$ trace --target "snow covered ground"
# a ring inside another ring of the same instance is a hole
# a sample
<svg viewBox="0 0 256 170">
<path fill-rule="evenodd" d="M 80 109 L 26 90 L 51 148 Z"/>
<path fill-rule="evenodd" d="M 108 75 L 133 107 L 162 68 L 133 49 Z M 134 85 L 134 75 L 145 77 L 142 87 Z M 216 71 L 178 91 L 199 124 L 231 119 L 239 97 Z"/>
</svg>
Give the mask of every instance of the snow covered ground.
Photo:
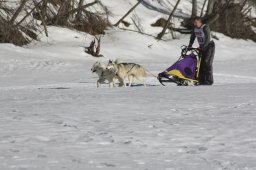
<svg viewBox="0 0 256 170">
<path fill-rule="evenodd" d="M 138 81 L 130 88 L 115 88 L 109 89 L 107 84 L 97 90 L 96 85 L 97 76 L 91 73 L 90 69 L 93 63 L 98 60 L 84 53 L 83 47 L 89 44 L 92 37 L 86 34 L 58 27 L 49 27 L 49 38 L 42 37 L 40 42 L 34 42 L 26 47 L 19 47 L 9 44 L 0 44 L 0 170 L 94 170 L 99 169 L 110 170 L 114 169 L 143 170 L 211 170 L 256 170 L 256 66 L 256 44 L 250 41 L 234 40 L 217 33 L 220 40 L 216 42 L 216 52 L 214 65 L 215 79 L 215 85 L 210 87 L 198 86 L 178 87 L 174 85 L 161 86 L 154 77 L 148 77 L 146 89 Z M 174 62 L 180 54 L 180 46 L 188 43 L 189 36 L 181 36 L 175 40 L 158 42 L 151 37 L 116 29 L 108 31 L 102 39 L 102 54 L 106 57 L 98 59 L 102 62 L 106 62 L 110 59 L 120 58 L 124 60 L 139 63 L 155 74 L 162 71 Z M 155 13 L 140 7 L 148 18 L 143 24 L 149 24 Z M 145 30 L 151 33 L 158 32 L 159 28 L 146 27 Z M 117 8 L 118 3 L 112 2 L 112 7 Z"/>
<path fill-rule="evenodd" d="M 106 89 L 97 89 L 83 85 L 71 85 L 67 88 L 49 87 L 15 89 L 11 90 L 1 90 L 1 114 L 0 125 L 1 131 L 0 144 L 0 169 L 50 169 L 54 170 L 63 169 L 77 170 L 112 169 L 147 169 L 151 170 L 188 169 L 198 170 L 211 169 L 255 169 L 256 150 L 255 113 L 255 95 L 256 91 L 255 84 L 245 86 L 234 84 L 209 87 L 145 87 Z"/>
<path fill-rule="evenodd" d="M 160 86 L 155 77 L 149 77 L 146 89 L 137 81 L 132 88 L 117 88 L 109 89 L 107 85 L 97 90 L 96 85 L 97 76 L 90 72 L 90 67 L 97 60 L 83 53 L 83 45 L 91 40 L 89 36 L 63 28 L 49 27 L 51 38 L 33 44 L 25 48 L 18 47 L 8 44 L 1 44 L 0 91 L 0 169 L 6 170 L 11 169 L 71 169 L 91 170 L 98 169 L 146 169 L 150 170 L 185 169 L 256 169 L 256 123 L 256 93 L 255 44 L 249 41 L 233 40 L 223 36 L 220 41 L 216 41 L 217 47 L 216 57 L 214 65 L 215 71 L 215 85 L 211 87 L 179 87 L 172 85 L 166 87 Z M 110 58 L 121 58 L 127 61 L 134 61 L 141 64 L 153 73 L 158 73 L 174 62 L 179 55 L 179 46 L 187 42 L 189 37 L 185 36 L 178 40 L 156 43 L 153 38 L 133 33 L 116 30 L 109 32 L 103 39 L 102 52 L 106 56 L 100 60 L 105 62 Z M 148 44 L 153 44 L 152 48 L 148 48 Z"/>
</svg>

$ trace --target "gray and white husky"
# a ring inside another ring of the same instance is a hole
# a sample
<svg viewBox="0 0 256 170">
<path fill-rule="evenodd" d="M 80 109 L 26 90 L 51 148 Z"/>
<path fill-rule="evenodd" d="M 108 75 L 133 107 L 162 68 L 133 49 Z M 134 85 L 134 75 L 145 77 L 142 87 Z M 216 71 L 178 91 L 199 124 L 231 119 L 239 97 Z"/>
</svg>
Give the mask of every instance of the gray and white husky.
<svg viewBox="0 0 256 170">
<path fill-rule="evenodd" d="M 92 67 L 91 70 L 92 72 L 98 74 L 99 78 L 97 81 L 97 87 L 100 87 L 101 84 L 105 82 L 105 80 L 107 80 L 109 84 L 109 87 L 115 87 L 115 74 L 116 74 L 114 69 L 106 69 L 106 65 L 97 61 Z"/>
<path fill-rule="evenodd" d="M 129 87 L 131 86 L 134 77 L 138 80 L 142 82 L 143 82 L 144 86 L 146 86 L 146 79 L 147 75 L 146 71 L 143 67 L 138 64 L 132 63 L 123 63 L 118 59 L 114 61 L 113 60 L 109 60 L 107 67 L 107 70 L 114 70 L 115 72 L 116 77 L 119 81 L 120 82 L 120 86 L 126 86 L 125 78 L 128 77 L 129 83 Z"/>
</svg>

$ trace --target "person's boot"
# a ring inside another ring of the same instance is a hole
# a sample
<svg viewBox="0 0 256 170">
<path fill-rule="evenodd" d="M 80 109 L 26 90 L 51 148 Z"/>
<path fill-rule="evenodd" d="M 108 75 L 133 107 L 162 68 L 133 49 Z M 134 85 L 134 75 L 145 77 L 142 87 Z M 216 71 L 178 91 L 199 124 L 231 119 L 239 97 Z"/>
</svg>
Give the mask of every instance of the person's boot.
<svg viewBox="0 0 256 170">
<path fill-rule="evenodd" d="M 208 81 L 206 81 L 201 84 L 203 85 L 211 85 L 209 86 L 213 85 L 213 83 Z"/>
</svg>

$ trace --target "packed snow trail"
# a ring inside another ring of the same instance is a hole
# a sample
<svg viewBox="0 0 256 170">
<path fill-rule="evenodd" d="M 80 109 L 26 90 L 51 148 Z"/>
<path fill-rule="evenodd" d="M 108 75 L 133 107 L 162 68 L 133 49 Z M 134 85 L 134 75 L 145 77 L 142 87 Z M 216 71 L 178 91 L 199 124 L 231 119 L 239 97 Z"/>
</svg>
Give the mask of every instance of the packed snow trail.
<svg viewBox="0 0 256 170">
<path fill-rule="evenodd" d="M 63 169 L 77 170 L 116 169 L 145 169 L 152 170 L 187 169 L 194 170 L 217 169 L 256 169 L 256 147 L 256 115 L 256 89 L 255 84 L 244 84 L 222 85 L 210 87 L 181 87 L 173 86 L 163 87 L 159 86 L 151 87 L 115 88 L 111 89 L 105 88 L 98 89 L 79 84 L 61 89 L 61 86 L 39 88 L 15 89 L 1 89 L 0 101 L 1 114 L 0 123 L 0 169 L 6 170 L 11 169 L 35 169 L 39 170 L 50 169 L 54 170 Z"/>
</svg>

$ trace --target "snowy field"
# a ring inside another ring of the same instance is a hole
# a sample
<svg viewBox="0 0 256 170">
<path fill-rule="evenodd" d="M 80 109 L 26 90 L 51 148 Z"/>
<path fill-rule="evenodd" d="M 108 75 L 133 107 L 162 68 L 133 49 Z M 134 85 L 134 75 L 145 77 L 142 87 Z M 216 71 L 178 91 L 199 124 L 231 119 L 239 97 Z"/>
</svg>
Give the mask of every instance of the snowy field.
<svg viewBox="0 0 256 170">
<path fill-rule="evenodd" d="M 255 44 L 249 41 L 233 40 L 223 36 L 220 41 L 216 41 L 217 47 L 216 57 L 214 65 L 215 71 L 215 85 L 211 87 L 179 87 L 172 85 L 165 87 L 161 86 L 154 77 L 149 77 L 146 88 L 136 81 L 132 88 L 115 88 L 109 89 L 107 85 L 103 85 L 101 89 L 96 88 L 97 76 L 89 71 L 96 59 L 83 53 L 83 44 L 90 42 L 91 37 L 77 32 L 62 28 L 49 27 L 50 34 L 55 36 L 30 45 L 25 48 L 18 47 L 8 44 L 1 44 L 0 91 L 0 169 L 52 170 L 65 169 L 75 170 L 114 169 L 145 170 L 198 169 L 256 169 L 256 123 L 256 73 Z M 106 56 L 99 61 L 105 62 L 110 58 L 121 58 L 126 61 L 133 61 L 141 64 L 155 74 L 163 70 L 175 61 L 179 55 L 179 46 L 186 43 L 189 37 L 185 36 L 178 40 L 160 42 L 156 43 L 154 39 L 133 33 L 120 31 L 111 31 L 103 38 L 102 53 Z M 136 45 L 131 45 L 132 39 L 137 39 Z M 148 44 L 153 44 L 152 48 L 148 48 Z"/>
<path fill-rule="evenodd" d="M 106 83 L 100 88 L 96 88 L 97 75 L 90 72 L 92 64 L 97 61 L 106 62 L 110 59 L 120 58 L 124 61 L 138 63 L 154 74 L 161 72 L 176 61 L 180 54 L 180 46 L 188 44 L 189 36 L 179 35 L 177 39 L 157 42 L 154 38 L 132 32 L 123 31 L 118 29 L 109 30 L 106 35 L 102 37 L 101 52 L 105 58 L 96 59 L 84 53 L 84 46 L 88 46 L 93 37 L 89 35 L 64 28 L 48 27 L 49 38 L 41 37 L 41 42 L 34 42 L 25 47 L 19 47 L 9 44 L 0 44 L 0 170 L 119 170 L 123 169 L 132 170 L 256 170 L 256 55 L 256 44 L 250 41 L 231 39 L 219 33 L 215 33 L 221 40 L 215 40 L 216 46 L 216 53 L 214 63 L 214 72 L 215 82 L 214 86 L 198 86 L 178 87 L 172 84 L 165 87 L 161 86 L 155 77 L 147 77 L 147 87 L 143 87 L 140 82 L 135 82 L 131 88 L 109 88 Z M 154 11 L 150 11 L 142 6 L 138 6 L 138 16 L 145 15 L 142 25 L 147 25 L 153 22 L 158 17 Z M 117 11 L 113 20 L 120 17 L 127 8 L 128 0 L 120 3 L 103 0 L 112 10 Z M 153 33 L 159 33 L 159 28 L 144 27 L 146 32 Z"/>
<path fill-rule="evenodd" d="M 242 169 L 247 170 L 256 168 L 256 136 L 255 125 L 256 117 L 255 98 L 256 91 L 255 84 L 248 84 L 242 85 L 235 84 L 231 85 L 222 85 L 210 87 L 145 87 L 106 89 L 97 89 L 81 85 L 71 85 L 65 89 L 54 87 L 27 88 L 7 90 L 1 90 L 1 114 L 0 125 L 1 131 L 0 142 L 1 162 L 0 169 L 43 169 L 50 169 L 55 170 L 64 169 L 75 170 L 116 169 L 160 170 L 183 169 L 203 170 L 208 169 Z"/>
</svg>

